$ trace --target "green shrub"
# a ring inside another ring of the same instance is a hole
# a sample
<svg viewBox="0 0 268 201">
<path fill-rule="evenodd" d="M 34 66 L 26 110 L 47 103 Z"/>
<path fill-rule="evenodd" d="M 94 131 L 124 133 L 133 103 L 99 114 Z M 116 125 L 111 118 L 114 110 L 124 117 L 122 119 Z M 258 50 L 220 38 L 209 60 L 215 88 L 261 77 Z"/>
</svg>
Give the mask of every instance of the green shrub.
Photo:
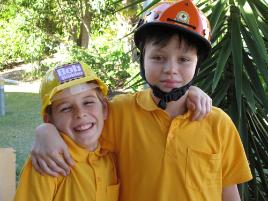
<svg viewBox="0 0 268 201">
<path fill-rule="evenodd" d="M 104 82 L 109 85 L 112 91 L 116 90 L 120 90 L 128 88 L 132 84 L 140 78 L 132 79 L 138 72 L 137 64 L 134 64 L 130 54 L 124 50 L 122 43 L 118 42 L 115 46 L 108 45 L 104 45 L 98 48 L 96 45 L 91 46 L 91 48 L 87 49 L 83 49 L 74 45 L 71 49 L 70 52 L 73 61 L 82 61 L 88 64 L 98 75 Z M 137 90 L 138 86 L 133 86 L 131 90 Z"/>
<path fill-rule="evenodd" d="M 18 12 L 15 16 L 11 16 L 7 19 L 0 19 L 0 46 L 1 44 L 0 53 L 0 70 L 4 68 L 7 64 L 16 62 L 17 61 L 31 62 L 33 61 L 40 60 L 46 55 L 53 52 L 53 50 L 57 44 L 56 41 L 51 40 L 42 30 L 38 29 L 35 25 L 35 20 L 34 16 L 38 14 L 33 11 L 29 10 L 25 10 L 22 12 L 18 11 Z"/>
</svg>

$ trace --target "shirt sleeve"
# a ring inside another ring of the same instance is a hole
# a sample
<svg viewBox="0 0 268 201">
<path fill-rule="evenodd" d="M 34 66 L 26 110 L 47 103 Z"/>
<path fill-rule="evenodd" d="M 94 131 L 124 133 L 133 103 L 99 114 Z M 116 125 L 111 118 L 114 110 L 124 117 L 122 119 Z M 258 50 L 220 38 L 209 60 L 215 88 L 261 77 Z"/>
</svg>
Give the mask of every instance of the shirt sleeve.
<svg viewBox="0 0 268 201">
<path fill-rule="evenodd" d="M 115 97 L 114 97 L 112 101 L 109 102 L 108 117 L 105 121 L 105 123 L 100 141 L 103 148 L 109 150 L 109 151 L 117 153 L 119 150 L 118 146 L 122 128 L 122 124 L 125 120 L 124 119 L 124 115 L 126 104 L 128 103 L 127 98 L 125 95 L 119 95 Z"/>
<path fill-rule="evenodd" d="M 21 173 L 20 180 L 18 184 L 15 196 L 14 201 L 52 201 L 56 190 L 56 178 L 54 178 L 50 176 L 43 176 L 38 173 L 34 168 L 30 159 L 25 163 L 25 164 Z"/>
<path fill-rule="evenodd" d="M 252 177 L 248 161 L 238 132 L 234 124 L 230 118 L 226 113 L 225 116 L 221 122 L 219 128 L 219 132 L 223 131 L 222 136 L 223 149 L 222 152 L 222 174 L 223 184 L 222 182 L 223 187 L 225 187 L 231 185 L 243 183 L 252 179 Z"/>
</svg>

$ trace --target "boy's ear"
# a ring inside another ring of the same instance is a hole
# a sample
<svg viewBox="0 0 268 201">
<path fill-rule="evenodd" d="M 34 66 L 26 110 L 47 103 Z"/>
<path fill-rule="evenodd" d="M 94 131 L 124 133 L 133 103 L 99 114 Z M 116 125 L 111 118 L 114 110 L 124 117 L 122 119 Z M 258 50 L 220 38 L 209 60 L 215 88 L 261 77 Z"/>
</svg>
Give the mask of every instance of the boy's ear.
<svg viewBox="0 0 268 201">
<path fill-rule="evenodd" d="M 45 113 L 43 117 L 43 122 L 46 123 L 51 123 L 51 119 L 49 114 Z"/>
<path fill-rule="evenodd" d="M 103 110 L 104 120 L 107 119 L 109 113 L 108 100 L 106 97 L 103 102 Z"/>
</svg>

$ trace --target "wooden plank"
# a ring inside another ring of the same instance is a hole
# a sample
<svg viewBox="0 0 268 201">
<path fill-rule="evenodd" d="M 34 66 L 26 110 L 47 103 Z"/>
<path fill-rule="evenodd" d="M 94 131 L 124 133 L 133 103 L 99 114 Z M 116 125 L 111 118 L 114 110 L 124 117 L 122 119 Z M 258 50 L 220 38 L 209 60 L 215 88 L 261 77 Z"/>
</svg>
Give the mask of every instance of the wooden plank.
<svg viewBox="0 0 268 201">
<path fill-rule="evenodd" d="M 16 160 L 15 153 L 14 149 L 10 148 L 0 148 L 0 201 L 12 201 L 15 193 L 16 185 Z"/>
</svg>

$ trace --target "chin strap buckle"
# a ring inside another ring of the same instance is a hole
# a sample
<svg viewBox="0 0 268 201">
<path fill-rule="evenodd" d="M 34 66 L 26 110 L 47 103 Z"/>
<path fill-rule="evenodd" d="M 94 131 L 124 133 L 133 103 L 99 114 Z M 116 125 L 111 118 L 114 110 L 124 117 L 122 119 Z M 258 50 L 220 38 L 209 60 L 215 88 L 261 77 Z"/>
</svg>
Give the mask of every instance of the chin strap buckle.
<svg viewBox="0 0 268 201">
<path fill-rule="evenodd" d="M 159 107 L 164 110 L 166 109 L 167 105 L 166 101 L 165 101 L 162 99 L 161 98 L 158 104 L 158 108 Z"/>
<path fill-rule="evenodd" d="M 153 92 L 154 95 L 160 99 L 159 104 L 158 102 L 158 107 L 165 110 L 167 106 L 167 103 L 171 101 L 175 101 L 178 100 L 184 95 L 191 85 L 191 80 L 189 83 L 179 88 L 176 88 L 174 89 L 170 92 L 165 92 L 161 91 L 158 87 L 149 85 L 152 88 Z"/>
</svg>

